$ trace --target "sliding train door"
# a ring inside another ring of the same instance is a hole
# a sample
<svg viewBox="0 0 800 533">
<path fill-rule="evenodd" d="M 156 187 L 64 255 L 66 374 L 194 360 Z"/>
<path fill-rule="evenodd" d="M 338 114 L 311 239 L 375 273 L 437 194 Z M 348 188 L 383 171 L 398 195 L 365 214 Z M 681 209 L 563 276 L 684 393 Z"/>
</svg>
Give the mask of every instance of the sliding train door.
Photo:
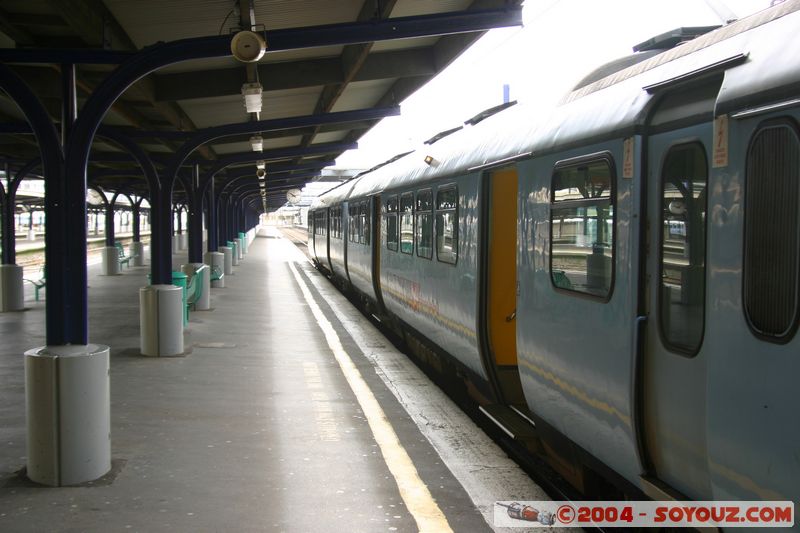
<svg viewBox="0 0 800 533">
<path fill-rule="evenodd" d="M 522 390 L 517 359 L 516 336 L 516 304 L 517 274 L 516 269 L 518 176 L 516 167 L 507 167 L 486 172 L 483 192 L 489 200 L 484 215 L 488 223 L 483 237 L 487 251 L 483 265 L 484 279 L 483 297 L 485 301 L 484 310 L 486 364 L 490 367 L 488 373 L 493 378 L 500 402 L 525 412 L 527 408 Z"/>
<path fill-rule="evenodd" d="M 702 351 L 706 311 L 706 245 L 708 226 L 708 184 L 713 137 L 712 111 L 717 85 L 681 91 L 680 98 L 667 96 L 653 115 L 647 149 L 647 191 L 646 306 L 648 315 L 645 330 L 642 377 L 644 441 L 650 473 L 644 484 L 651 496 L 665 493 L 697 499 L 710 499 L 706 409 L 707 371 L 706 356 Z"/>
</svg>

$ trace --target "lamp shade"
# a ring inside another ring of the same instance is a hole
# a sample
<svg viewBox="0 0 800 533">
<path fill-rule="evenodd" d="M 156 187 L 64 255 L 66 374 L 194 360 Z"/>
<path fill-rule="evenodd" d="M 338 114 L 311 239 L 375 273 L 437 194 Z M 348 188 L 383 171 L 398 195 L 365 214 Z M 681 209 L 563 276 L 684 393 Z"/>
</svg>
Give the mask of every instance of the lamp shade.
<svg viewBox="0 0 800 533">
<path fill-rule="evenodd" d="M 244 104 L 248 113 L 260 113 L 262 108 L 262 91 L 263 89 L 260 83 L 245 83 L 242 87 L 242 94 L 244 98 Z"/>
</svg>

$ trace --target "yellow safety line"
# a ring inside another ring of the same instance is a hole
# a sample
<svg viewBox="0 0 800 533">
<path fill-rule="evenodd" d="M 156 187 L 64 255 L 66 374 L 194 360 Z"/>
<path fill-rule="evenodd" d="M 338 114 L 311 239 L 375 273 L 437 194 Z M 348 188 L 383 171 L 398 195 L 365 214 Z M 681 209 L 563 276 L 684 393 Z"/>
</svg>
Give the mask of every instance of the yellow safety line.
<svg viewBox="0 0 800 533">
<path fill-rule="evenodd" d="M 327 342 L 337 361 L 367 420 L 374 437 L 379 446 L 385 461 L 396 482 L 401 496 L 407 508 L 414 518 L 420 532 L 452 532 L 449 523 L 425 484 L 421 479 L 411 459 L 401 443 L 382 409 L 347 352 L 343 349 L 339 337 L 314 300 L 307 286 L 298 273 L 293 263 L 288 264 L 317 322 L 323 331 Z"/>
</svg>

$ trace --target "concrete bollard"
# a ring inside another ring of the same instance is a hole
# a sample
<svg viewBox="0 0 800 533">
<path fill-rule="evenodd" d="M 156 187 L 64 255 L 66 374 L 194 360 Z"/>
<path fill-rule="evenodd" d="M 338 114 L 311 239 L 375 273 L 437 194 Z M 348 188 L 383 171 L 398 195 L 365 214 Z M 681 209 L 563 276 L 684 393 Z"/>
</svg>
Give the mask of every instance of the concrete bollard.
<svg viewBox="0 0 800 533">
<path fill-rule="evenodd" d="M 112 246 L 113 247 L 104 247 L 102 250 L 102 257 L 101 274 L 108 276 L 120 274 L 119 251 L 116 247 Z"/>
<path fill-rule="evenodd" d="M 16 311 L 20 311 L 24 309 L 24 294 L 23 269 L 21 266 L 9 264 L 0 265 L 0 312 Z"/>
<path fill-rule="evenodd" d="M 183 288 L 172 285 L 151 285 L 140 289 L 140 350 L 142 355 L 160 357 L 180 356 L 184 354 L 183 323 L 184 306 L 183 301 Z"/>
<path fill-rule="evenodd" d="M 144 266 L 144 244 L 141 242 L 131 242 L 129 249 L 129 253 L 133 259 L 133 266 Z"/>
<path fill-rule="evenodd" d="M 27 475 L 32 481 L 49 486 L 62 486 L 82 483 L 100 478 L 111 469 L 110 432 L 109 346 L 90 344 L 85 345 L 51 346 L 37 348 L 25 352 L 25 386 L 27 429 Z"/>
<path fill-rule="evenodd" d="M 221 279 L 217 280 L 211 281 L 211 288 L 225 288 L 225 282 L 224 274 L 225 264 L 225 254 L 220 252 L 206 252 L 204 255 L 204 262 L 209 266 L 212 271 L 216 268 L 223 273 Z"/>
<path fill-rule="evenodd" d="M 228 241 L 228 245 L 231 249 L 232 253 L 232 262 L 233 266 L 238 266 L 240 261 L 238 240 Z"/>
<path fill-rule="evenodd" d="M 224 257 L 224 262 L 223 266 L 224 270 L 224 275 L 228 276 L 233 274 L 233 269 L 232 248 L 227 246 L 220 246 L 218 249 L 219 252 L 223 253 Z"/>
</svg>

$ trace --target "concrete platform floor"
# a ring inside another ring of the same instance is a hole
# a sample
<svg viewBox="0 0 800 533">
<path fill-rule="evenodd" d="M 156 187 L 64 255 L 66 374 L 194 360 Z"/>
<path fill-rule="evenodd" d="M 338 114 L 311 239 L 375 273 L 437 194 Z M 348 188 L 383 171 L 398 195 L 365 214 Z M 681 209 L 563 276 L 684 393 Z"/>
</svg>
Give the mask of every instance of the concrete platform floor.
<svg viewBox="0 0 800 533">
<path fill-rule="evenodd" d="M 0 531 L 404 531 L 490 531 L 494 501 L 548 499 L 488 438 L 330 286 L 291 244 L 274 233 L 255 239 L 247 256 L 221 289 L 212 289 L 212 311 L 192 313 L 185 337 L 189 355 L 178 358 L 146 358 L 139 355 L 138 289 L 146 284 L 147 267 L 126 268 L 121 276 L 99 276 L 99 265 L 89 266 L 90 342 L 111 345 L 112 472 L 98 481 L 75 487 L 47 488 L 31 483 L 20 472 L 26 463 L 23 352 L 44 344 L 44 304 L 27 296 L 28 311 L 0 315 Z M 414 476 L 426 486 L 430 497 L 420 499 Z M 445 522 L 428 521 L 439 513 Z M 176 268 L 186 258 L 174 257 Z"/>
</svg>

